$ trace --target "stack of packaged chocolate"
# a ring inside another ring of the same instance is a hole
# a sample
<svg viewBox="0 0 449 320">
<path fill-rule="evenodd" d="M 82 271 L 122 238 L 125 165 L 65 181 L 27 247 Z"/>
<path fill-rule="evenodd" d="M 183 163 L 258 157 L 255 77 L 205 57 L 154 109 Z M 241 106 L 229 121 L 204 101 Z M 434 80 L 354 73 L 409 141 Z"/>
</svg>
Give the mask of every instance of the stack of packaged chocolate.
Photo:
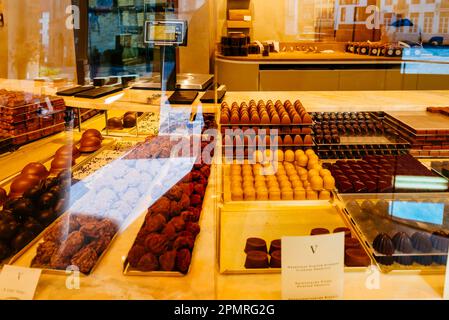
<svg viewBox="0 0 449 320">
<path fill-rule="evenodd" d="M 64 130 L 64 112 L 66 108 L 64 100 L 58 97 L 37 95 L 29 93 L 14 91 L 0 90 L 0 138 L 12 138 L 12 144 L 16 146 L 24 144 Z"/>
</svg>

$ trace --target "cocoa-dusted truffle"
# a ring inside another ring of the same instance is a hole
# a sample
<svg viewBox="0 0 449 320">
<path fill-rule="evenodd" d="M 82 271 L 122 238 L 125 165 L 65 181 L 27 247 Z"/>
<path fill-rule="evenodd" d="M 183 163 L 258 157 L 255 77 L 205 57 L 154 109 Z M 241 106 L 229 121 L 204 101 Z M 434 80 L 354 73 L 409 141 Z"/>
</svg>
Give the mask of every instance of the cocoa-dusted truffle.
<svg viewBox="0 0 449 320">
<path fill-rule="evenodd" d="M 399 232 L 394 235 L 393 239 L 392 239 L 396 249 L 397 250 L 404 253 L 410 253 L 413 251 L 413 247 L 412 242 L 409 236 L 404 232 Z"/>
<path fill-rule="evenodd" d="M 437 231 L 432 234 L 431 239 L 432 244 L 433 248 L 437 250 L 442 252 L 447 253 L 449 249 L 449 234 L 448 234 L 443 231 Z"/>
<path fill-rule="evenodd" d="M 429 235 L 423 232 L 417 232 L 412 235 L 411 239 L 413 246 L 415 249 L 424 253 L 428 253 L 432 251 L 432 243 Z"/>
<path fill-rule="evenodd" d="M 132 268 L 136 268 L 140 260 L 146 252 L 144 247 L 139 245 L 134 245 L 130 251 L 129 251 L 127 259 Z"/>
<path fill-rule="evenodd" d="M 85 247 L 77 253 L 75 254 L 71 260 L 72 265 L 73 265 L 77 266 L 82 273 L 86 274 L 90 273 L 95 264 L 98 259 L 98 258 L 97 254 L 95 250 L 89 247 Z"/>
<path fill-rule="evenodd" d="M 245 268 L 250 269 L 260 269 L 267 268 L 269 267 L 269 263 L 268 256 L 266 252 L 265 253 L 261 251 L 249 251 L 248 253 L 247 251 L 247 256 L 245 264 Z"/>
<path fill-rule="evenodd" d="M 146 272 L 156 271 L 159 269 L 159 265 L 158 258 L 154 255 L 151 253 L 146 253 L 146 254 L 142 256 L 137 265 L 137 269 L 141 271 Z"/>
<path fill-rule="evenodd" d="M 194 238 L 190 236 L 179 236 L 175 241 L 173 244 L 173 249 L 178 250 L 183 249 L 187 249 L 192 250 L 194 246 Z"/>
<path fill-rule="evenodd" d="M 185 228 L 185 222 L 180 215 L 176 217 L 175 217 L 168 223 L 174 226 L 177 232 L 183 231 Z"/>
<path fill-rule="evenodd" d="M 171 250 L 173 251 L 168 251 L 159 257 L 159 262 L 160 270 L 163 271 L 174 271 L 176 263 L 177 251 L 175 250 Z"/>
<path fill-rule="evenodd" d="M 267 253 L 267 246 L 266 241 L 260 238 L 249 238 L 246 243 L 245 250 L 246 254 L 247 253 L 251 251 L 260 251 L 266 253 Z"/>
<path fill-rule="evenodd" d="M 386 256 L 391 256 L 395 252 L 395 248 L 394 244 L 392 240 L 388 235 L 384 233 L 380 233 L 375 239 L 373 242 L 373 246 L 375 250 L 381 254 L 388 255 Z"/>
<path fill-rule="evenodd" d="M 145 220 L 145 225 L 144 227 L 148 233 L 158 232 L 162 230 L 165 226 L 166 224 L 166 220 L 164 216 L 160 214 L 155 215 L 147 216 Z"/>
<path fill-rule="evenodd" d="M 147 236 L 145 242 L 145 246 L 146 250 L 154 254 L 155 255 L 160 255 L 167 250 L 168 246 L 168 240 L 166 236 L 159 234 L 154 233 Z"/>
<path fill-rule="evenodd" d="M 176 261 L 176 269 L 182 273 L 186 275 L 188 271 L 190 266 L 191 260 L 191 254 L 189 250 L 187 249 L 183 249 L 177 252 Z"/>
<path fill-rule="evenodd" d="M 282 266 L 282 264 L 281 251 L 279 250 L 275 251 L 274 250 L 271 254 L 270 263 L 270 267 L 273 268 L 281 268 Z"/>
</svg>

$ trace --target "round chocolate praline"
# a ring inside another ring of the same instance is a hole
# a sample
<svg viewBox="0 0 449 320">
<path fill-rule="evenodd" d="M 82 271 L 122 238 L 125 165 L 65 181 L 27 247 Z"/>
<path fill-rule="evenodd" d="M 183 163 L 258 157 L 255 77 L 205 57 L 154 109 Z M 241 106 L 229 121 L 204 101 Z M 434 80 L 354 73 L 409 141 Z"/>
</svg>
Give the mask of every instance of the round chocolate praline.
<svg viewBox="0 0 449 320">
<path fill-rule="evenodd" d="M 245 268 L 250 269 L 262 269 L 267 268 L 269 267 L 269 263 L 268 256 L 267 254 L 261 251 L 248 251 L 247 256 L 245 264 Z"/>
<path fill-rule="evenodd" d="M 345 265 L 348 267 L 366 267 L 370 265 L 371 261 L 369 257 L 363 249 L 348 249 L 346 250 L 345 251 Z"/>
<path fill-rule="evenodd" d="M 260 238 L 248 238 L 246 244 L 245 249 L 245 253 L 247 253 L 251 251 L 260 251 L 266 253 L 267 253 L 267 246 L 266 241 Z"/>
<path fill-rule="evenodd" d="M 324 228 L 316 228 L 312 230 L 311 233 L 312 236 L 317 235 L 321 235 L 330 234 L 330 231 L 328 229 Z"/>
<path fill-rule="evenodd" d="M 281 268 L 282 266 L 282 262 L 281 251 L 279 250 L 275 251 L 274 250 L 271 254 L 270 263 L 270 267 L 273 268 Z"/>
<path fill-rule="evenodd" d="M 270 254 L 274 252 L 275 251 L 280 251 L 282 247 L 281 241 L 280 239 L 276 239 L 271 242 L 269 252 Z"/>
</svg>

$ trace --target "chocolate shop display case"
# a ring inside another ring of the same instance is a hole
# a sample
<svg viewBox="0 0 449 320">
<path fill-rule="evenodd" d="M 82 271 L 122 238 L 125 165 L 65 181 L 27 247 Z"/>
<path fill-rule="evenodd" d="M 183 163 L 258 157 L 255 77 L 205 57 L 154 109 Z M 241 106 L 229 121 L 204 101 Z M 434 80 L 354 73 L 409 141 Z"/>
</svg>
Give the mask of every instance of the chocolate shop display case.
<svg viewBox="0 0 449 320">
<path fill-rule="evenodd" d="M 431 195 L 425 194 L 386 194 L 346 195 L 342 196 L 346 220 L 352 225 L 353 229 L 360 237 L 365 247 L 382 272 L 391 273 L 402 272 L 421 273 L 445 273 L 446 268 L 449 240 L 448 230 L 449 224 L 449 205 L 447 193 L 436 193 Z"/>
</svg>

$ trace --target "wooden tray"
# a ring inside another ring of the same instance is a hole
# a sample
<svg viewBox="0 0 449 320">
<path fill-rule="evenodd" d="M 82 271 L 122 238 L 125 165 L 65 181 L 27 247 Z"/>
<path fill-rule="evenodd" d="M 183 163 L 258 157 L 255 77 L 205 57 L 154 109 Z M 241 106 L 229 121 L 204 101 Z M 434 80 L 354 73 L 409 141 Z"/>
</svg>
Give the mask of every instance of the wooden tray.
<svg viewBox="0 0 449 320">
<path fill-rule="evenodd" d="M 272 240 L 279 239 L 285 236 L 304 236 L 309 235 L 312 229 L 320 227 L 327 228 L 332 232 L 335 228 L 349 226 L 343 218 L 336 206 L 305 206 L 300 208 L 288 207 L 267 208 L 263 209 L 259 208 L 240 207 L 236 207 L 231 208 L 227 207 L 221 209 L 219 215 L 219 222 L 217 228 L 219 247 L 219 261 L 220 273 L 225 274 L 277 274 L 281 273 L 281 269 L 247 269 L 244 267 L 246 256 L 244 250 L 247 239 L 251 237 L 258 237 L 267 241 L 268 248 Z M 366 267 L 354 268 L 344 268 L 348 272 L 366 272 Z"/>
</svg>

